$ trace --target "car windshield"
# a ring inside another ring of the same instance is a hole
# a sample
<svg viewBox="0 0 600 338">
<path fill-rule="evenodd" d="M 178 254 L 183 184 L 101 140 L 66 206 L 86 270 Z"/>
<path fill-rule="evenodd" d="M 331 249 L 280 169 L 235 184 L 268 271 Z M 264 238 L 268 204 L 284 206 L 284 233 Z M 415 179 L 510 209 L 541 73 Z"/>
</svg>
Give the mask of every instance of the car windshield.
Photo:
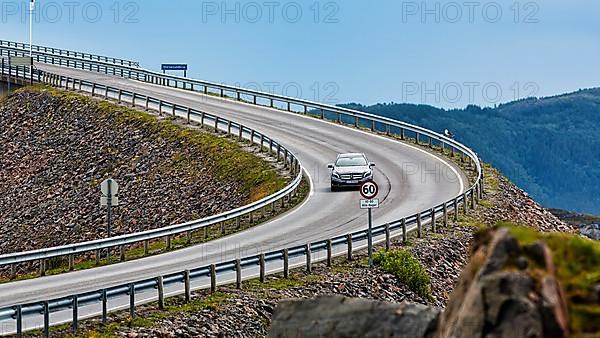
<svg viewBox="0 0 600 338">
<path fill-rule="evenodd" d="M 341 167 L 363 166 L 367 165 L 366 159 L 362 156 L 358 156 L 354 157 L 342 157 L 338 158 L 336 162 L 336 166 Z"/>
</svg>

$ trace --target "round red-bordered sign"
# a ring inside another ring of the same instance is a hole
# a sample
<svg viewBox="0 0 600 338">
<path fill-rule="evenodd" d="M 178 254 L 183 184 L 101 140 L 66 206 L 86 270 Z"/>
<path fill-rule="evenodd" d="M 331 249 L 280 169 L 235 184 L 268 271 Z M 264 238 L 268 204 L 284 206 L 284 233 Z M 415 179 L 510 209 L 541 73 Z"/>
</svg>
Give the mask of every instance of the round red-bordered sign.
<svg viewBox="0 0 600 338">
<path fill-rule="evenodd" d="M 371 200 L 372 199 L 376 197 L 378 193 L 378 186 L 375 182 L 375 181 L 370 180 L 372 181 L 367 181 L 363 183 L 360 187 L 360 192 L 363 198 Z"/>
</svg>

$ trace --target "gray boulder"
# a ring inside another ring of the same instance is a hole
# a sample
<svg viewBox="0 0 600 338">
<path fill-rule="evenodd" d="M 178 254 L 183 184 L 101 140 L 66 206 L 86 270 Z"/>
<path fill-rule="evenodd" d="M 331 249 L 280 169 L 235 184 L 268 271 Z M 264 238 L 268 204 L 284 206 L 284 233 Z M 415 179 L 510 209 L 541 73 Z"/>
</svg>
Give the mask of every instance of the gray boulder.
<svg viewBox="0 0 600 338">
<path fill-rule="evenodd" d="M 333 295 L 331 296 L 321 296 L 314 299 L 304 300 L 289 300 L 280 302 L 275 310 L 272 320 L 269 336 L 273 338 L 286 337 L 393 337 L 429 337 L 433 332 L 441 310 L 418 304 L 398 303 L 392 303 Z"/>
</svg>

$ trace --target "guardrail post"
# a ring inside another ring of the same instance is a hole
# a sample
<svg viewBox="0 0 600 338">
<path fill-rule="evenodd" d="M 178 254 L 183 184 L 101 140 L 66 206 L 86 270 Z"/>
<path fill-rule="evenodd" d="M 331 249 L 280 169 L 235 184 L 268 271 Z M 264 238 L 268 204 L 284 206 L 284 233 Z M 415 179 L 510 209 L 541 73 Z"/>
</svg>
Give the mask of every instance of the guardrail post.
<svg viewBox="0 0 600 338">
<path fill-rule="evenodd" d="M 428 142 L 428 144 L 429 148 L 433 148 L 433 138 L 431 136 L 427 139 L 429 139 Z"/>
<path fill-rule="evenodd" d="M 357 116 L 355 116 L 354 121 L 354 127 L 357 128 L 358 128 L 359 124 L 359 117 Z"/>
<path fill-rule="evenodd" d="M 229 119 L 227 122 L 227 134 L 230 135 L 231 135 L 232 123 Z"/>
<path fill-rule="evenodd" d="M 261 253 L 259 257 L 259 279 L 261 283 L 264 283 L 265 281 L 265 257 L 264 253 Z"/>
<path fill-rule="evenodd" d="M 45 276 L 46 268 L 46 263 L 45 259 L 40 259 L 39 263 L 40 265 L 40 276 Z"/>
<path fill-rule="evenodd" d="M 336 115 L 337 115 L 336 118 L 337 123 L 340 124 L 342 123 L 341 117 L 341 113 L 338 112 Z"/>
<path fill-rule="evenodd" d="M 146 240 L 143 242 L 144 254 L 144 255 L 148 255 L 149 251 L 149 242 L 150 241 Z"/>
<path fill-rule="evenodd" d="M 187 244 L 190 244 L 192 241 L 192 231 L 186 231 L 186 240 Z"/>
<path fill-rule="evenodd" d="M 16 266 L 13 262 L 11 265 L 10 263 L 10 280 L 12 280 L 16 278 Z"/>
<path fill-rule="evenodd" d="M 125 256 L 126 250 L 125 245 L 121 245 L 119 249 L 120 257 L 120 261 L 125 261 L 125 260 L 126 254 Z"/>
<path fill-rule="evenodd" d="M 476 209 L 475 198 L 475 192 L 476 192 L 475 190 L 471 190 L 470 194 L 471 208 L 471 209 L 475 210 Z"/>
<path fill-rule="evenodd" d="M 106 86 L 105 89 L 105 93 L 104 95 L 107 100 L 109 97 L 109 86 Z"/>
<path fill-rule="evenodd" d="M 118 103 L 120 104 L 122 101 L 122 91 L 123 90 L 119 89 L 118 94 Z"/>
<path fill-rule="evenodd" d="M 243 125 L 239 125 L 238 136 L 238 140 L 240 143 L 243 139 Z"/>
<path fill-rule="evenodd" d="M 347 237 L 347 259 L 348 261 L 352 261 L 353 259 L 352 250 L 353 252 L 352 243 L 352 234 L 348 234 Z"/>
<path fill-rule="evenodd" d="M 386 238 L 385 247 L 386 249 L 384 250 L 389 251 L 390 249 L 390 227 L 389 223 L 386 223 L 385 226 L 385 234 Z"/>
<path fill-rule="evenodd" d="M 210 292 L 211 294 L 216 292 L 216 268 L 215 264 L 211 264 L 210 267 L 210 273 L 211 285 Z"/>
<path fill-rule="evenodd" d="M 264 138 L 264 134 L 261 133 L 260 136 L 260 145 L 259 152 L 261 152 L 262 154 L 263 150 Z"/>
<path fill-rule="evenodd" d="M 225 222 L 223 221 L 221 222 L 220 223 L 220 230 L 221 234 L 224 234 L 225 232 Z"/>
<path fill-rule="evenodd" d="M 163 101 L 161 100 L 159 100 L 159 106 L 158 108 L 159 116 L 162 116 L 162 111 Z"/>
<path fill-rule="evenodd" d="M 451 146 L 451 156 L 452 158 L 455 157 L 455 150 L 453 146 Z"/>
<path fill-rule="evenodd" d="M 385 125 L 385 130 L 386 136 L 390 136 L 391 134 L 391 126 L 388 124 Z"/>
<path fill-rule="evenodd" d="M 184 284 L 185 302 L 188 303 L 189 303 L 191 299 L 191 289 L 190 276 L 190 272 L 189 270 L 185 270 L 184 273 Z"/>
<path fill-rule="evenodd" d="M 291 112 L 291 103 L 289 102 L 287 102 L 287 111 L 290 112 Z"/>
<path fill-rule="evenodd" d="M 224 90 L 222 89 L 220 89 L 220 97 L 224 97 Z"/>
<path fill-rule="evenodd" d="M 235 267 L 236 273 L 236 287 L 237 289 L 241 289 L 242 283 L 241 261 L 240 259 L 236 259 Z"/>
<path fill-rule="evenodd" d="M 250 136 L 249 141 L 250 139 L 250 144 L 253 145 L 254 143 L 255 132 L 254 129 L 251 129 L 250 132 Z"/>
<path fill-rule="evenodd" d="M 239 216 L 237 216 L 236 219 L 236 228 L 239 229 L 240 229 L 241 225 L 241 220 Z"/>
<path fill-rule="evenodd" d="M 104 290 L 103 288 L 101 297 L 102 305 L 102 322 L 105 326 L 107 322 L 107 298 L 107 292 L 105 288 Z"/>
<path fill-rule="evenodd" d="M 68 259 L 69 271 L 73 271 L 74 269 L 74 255 L 72 254 L 71 253 L 68 257 Z"/>
<path fill-rule="evenodd" d="M 45 302 L 42 302 L 43 311 L 44 325 L 43 331 L 43 335 L 45 338 L 49 338 L 49 329 L 50 325 L 49 310 L 49 305 L 48 301 L 43 301 Z"/>
<path fill-rule="evenodd" d="M 375 120 L 372 120 L 371 123 L 371 132 L 375 132 L 376 128 L 376 124 Z"/>
<path fill-rule="evenodd" d="M 169 249 L 171 249 L 171 237 L 172 236 L 168 235 L 166 237 L 166 247 L 167 251 Z"/>
<path fill-rule="evenodd" d="M 280 160 L 281 146 L 280 144 L 277 144 L 277 162 L 281 161 Z"/>
<path fill-rule="evenodd" d="M 130 283 L 129 286 L 129 313 L 131 318 L 134 318 L 135 316 L 135 285 L 134 283 Z"/>
<path fill-rule="evenodd" d="M 72 298 L 72 331 L 75 335 L 78 329 L 78 298 L 75 294 Z"/>
<path fill-rule="evenodd" d="M 164 310 L 165 306 L 164 295 L 164 287 L 163 276 L 158 276 L 157 278 L 157 282 L 158 302 L 158 306 L 160 310 Z"/>
<path fill-rule="evenodd" d="M 252 224 L 254 223 L 253 214 L 252 210 L 250 213 L 249 211 L 249 223 Z"/>
<path fill-rule="evenodd" d="M 448 203 L 444 202 L 443 207 L 443 223 L 444 227 L 447 227 L 448 223 L 448 215 L 447 204 Z"/>
<path fill-rule="evenodd" d="M 17 305 L 16 308 L 16 334 L 17 338 L 21 338 L 22 336 L 22 307 L 21 305 Z"/>
<path fill-rule="evenodd" d="M 287 248 L 286 247 L 283 251 L 283 274 L 284 278 L 288 278 L 289 276 L 289 253 Z"/>
<path fill-rule="evenodd" d="M 273 108 L 274 106 L 274 100 L 272 99 L 270 99 L 270 107 Z"/>
<path fill-rule="evenodd" d="M 306 271 L 309 273 L 313 272 L 312 271 L 312 265 L 311 248 L 310 243 L 307 243 L 305 246 L 306 260 Z"/>
<path fill-rule="evenodd" d="M 417 216 L 417 237 L 420 238 L 422 237 L 422 228 L 421 213 L 418 213 Z"/>
<path fill-rule="evenodd" d="M 149 96 L 146 96 L 145 103 L 145 111 L 148 111 L 149 109 Z"/>
<path fill-rule="evenodd" d="M 407 236 L 406 219 L 404 218 L 401 220 L 402 234 L 403 243 L 406 243 L 407 241 Z"/>
<path fill-rule="evenodd" d="M 431 211 L 431 220 L 432 232 L 435 233 L 437 232 L 436 221 L 435 208 L 432 208 Z"/>
<path fill-rule="evenodd" d="M 404 128 L 401 128 L 400 130 L 400 134 L 401 140 L 405 140 L 405 133 Z"/>
<path fill-rule="evenodd" d="M 420 139 L 420 135 L 421 134 L 417 133 L 415 135 L 415 142 L 418 146 L 420 144 L 420 140 L 418 139 Z"/>
<path fill-rule="evenodd" d="M 206 240 L 209 236 L 209 227 L 208 225 L 203 227 L 204 233 L 204 237 Z"/>
<path fill-rule="evenodd" d="M 468 205 L 467 192 L 463 193 L 463 211 L 464 215 L 467 215 L 468 213 Z"/>
<path fill-rule="evenodd" d="M 176 114 L 176 104 L 172 104 L 172 116 L 174 116 L 175 118 Z"/>
<path fill-rule="evenodd" d="M 253 99 L 253 104 L 256 105 L 257 103 L 257 98 L 254 94 Z"/>
<path fill-rule="evenodd" d="M 453 216 L 455 222 L 459 221 L 458 220 L 458 213 L 459 215 L 458 206 L 458 198 L 455 198 L 453 204 L 454 211 Z"/>
<path fill-rule="evenodd" d="M 303 108 L 304 106 L 304 114 L 305 116 L 308 112 L 308 106 L 304 105 Z"/>
<path fill-rule="evenodd" d="M 327 241 L 327 266 L 330 267 L 332 266 L 332 241 L 333 240 L 329 239 Z"/>
<path fill-rule="evenodd" d="M 324 111 L 321 107 L 320 112 L 320 119 L 324 119 Z"/>
<path fill-rule="evenodd" d="M 92 85 L 91 96 L 93 97 L 95 93 L 96 85 L 94 82 Z"/>
<path fill-rule="evenodd" d="M 215 116 L 214 121 L 214 127 L 215 133 L 218 133 L 219 129 L 218 130 L 219 117 L 217 116 Z M 253 129 L 252 131 L 254 131 Z"/>
</svg>

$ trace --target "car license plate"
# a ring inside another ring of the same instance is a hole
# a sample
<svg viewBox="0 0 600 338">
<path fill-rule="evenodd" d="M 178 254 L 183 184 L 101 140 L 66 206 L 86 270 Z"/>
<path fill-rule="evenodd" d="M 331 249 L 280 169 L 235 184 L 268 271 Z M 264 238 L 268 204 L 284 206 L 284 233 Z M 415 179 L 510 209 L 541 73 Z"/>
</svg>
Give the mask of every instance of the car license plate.
<svg viewBox="0 0 600 338">
<path fill-rule="evenodd" d="M 358 182 L 358 180 L 350 180 L 346 182 L 348 182 L 348 184 L 357 184 Z"/>
</svg>

